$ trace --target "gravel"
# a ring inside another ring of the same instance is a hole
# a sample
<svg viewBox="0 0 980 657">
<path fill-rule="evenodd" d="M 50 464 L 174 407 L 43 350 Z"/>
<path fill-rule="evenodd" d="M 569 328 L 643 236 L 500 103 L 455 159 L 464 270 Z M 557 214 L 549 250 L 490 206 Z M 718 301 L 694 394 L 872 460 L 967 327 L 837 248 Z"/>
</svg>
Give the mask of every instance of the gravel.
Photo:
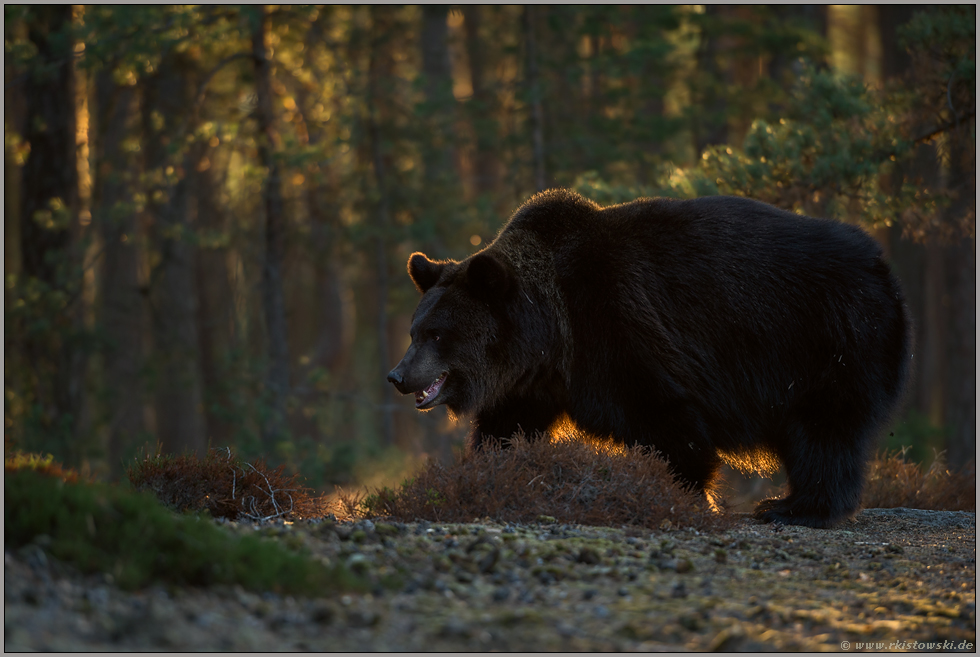
<svg viewBox="0 0 980 657">
<path fill-rule="evenodd" d="M 128 593 L 115 587 L 110 575 L 82 575 L 53 559 L 36 543 L 5 553 L 5 650 L 90 651 L 306 651 L 464 651 L 841 650 L 844 642 L 877 642 L 912 649 L 974 649 L 976 641 L 975 513 L 868 509 L 837 529 L 774 528 L 743 517 L 732 530 L 716 534 L 550 524 L 512 525 L 486 521 L 467 524 L 320 521 L 261 525 L 221 523 L 233 532 L 259 532 L 309 552 L 312 558 L 345 562 L 373 582 L 370 593 L 328 593 L 312 599 L 246 591 L 238 587 L 187 589 L 160 585 Z"/>
</svg>

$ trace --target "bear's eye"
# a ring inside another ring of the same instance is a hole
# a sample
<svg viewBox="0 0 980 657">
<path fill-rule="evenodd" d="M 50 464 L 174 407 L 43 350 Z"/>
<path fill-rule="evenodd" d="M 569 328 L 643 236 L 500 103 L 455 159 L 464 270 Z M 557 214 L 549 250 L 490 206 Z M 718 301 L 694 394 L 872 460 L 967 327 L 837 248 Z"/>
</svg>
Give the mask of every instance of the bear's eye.
<svg viewBox="0 0 980 657">
<path fill-rule="evenodd" d="M 434 334 L 432 339 L 437 342 L 440 340 L 440 336 L 438 334 Z"/>
</svg>

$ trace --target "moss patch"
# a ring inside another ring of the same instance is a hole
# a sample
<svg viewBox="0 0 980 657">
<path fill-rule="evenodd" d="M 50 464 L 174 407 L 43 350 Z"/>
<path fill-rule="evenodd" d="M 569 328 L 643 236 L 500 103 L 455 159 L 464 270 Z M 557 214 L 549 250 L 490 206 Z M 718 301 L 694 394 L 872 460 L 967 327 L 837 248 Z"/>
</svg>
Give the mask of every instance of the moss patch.
<svg viewBox="0 0 980 657">
<path fill-rule="evenodd" d="M 283 593 L 322 594 L 328 591 L 362 589 L 362 580 L 340 564 L 328 565 L 291 552 L 272 541 L 254 536 L 237 536 L 214 525 L 210 519 L 195 515 L 175 515 L 149 495 L 102 484 L 70 483 L 29 470 L 5 472 L 5 546 L 18 547 L 33 541 L 43 543 L 48 554 L 85 572 L 109 572 L 121 588 L 134 589 L 155 582 L 197 586 L 217 584 L 239 584 L 250 590 L 270 590 Z"/>
</svg>

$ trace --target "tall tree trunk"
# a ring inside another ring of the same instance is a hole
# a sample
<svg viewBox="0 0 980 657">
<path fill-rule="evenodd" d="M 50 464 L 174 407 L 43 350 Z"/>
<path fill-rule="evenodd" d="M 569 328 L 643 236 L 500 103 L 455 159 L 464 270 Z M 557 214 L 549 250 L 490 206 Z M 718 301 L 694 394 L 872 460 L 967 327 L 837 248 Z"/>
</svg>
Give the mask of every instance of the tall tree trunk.
<svg viewBox="0 0 980 657">
<path fill-rule="evenodd" d="M 137 216 L 132 202 L 134 161 L 121 146 L 132 129 L 137 110 L 135 89 L 130 86 L 116 86 L 111 69 L 103 69 L 96 76 L 96 95 L 97 99 L 95 187 L 93 205 L 104 245 L 104 262 L 101 283 L 101 323 L 109 345 L 105 354 L 106 398 L 110 400 L 108 410 L 108 465 L 111 476 L 118 477 L 123 473 L 123 462 L 145 429 L 140 371 L 144 363 L 143 342 L 146 329 L 144 299 L 140 289 L 139 273 L 140 259 Z"/>
<path fill-rule="evenodd" d="M 496 143 L 498 138 L 496 124 L 492 111 L 492 95 L 485 78 L 485 47 L 480 35 L 481 16 L 485 9 L 478 5 L 463 5 L 465 37 L 473 95 L 468 106 L 476 141 L 476 147 L 474 167 L 474 188 L 476 195 L 491 194 L 497 189 Z"/>
<path fill-rule="evenodd" d="M 693 124 L 694 145 L 698 156 L 709 146 L 728 143 L 727 101 L 725 94 L 725 87 L 731 80 L 730 65 L 722 69 L 718 61 L 720 46 L 720 22 L 731 11 L 716 5 L 705 5 L 705 26 L 701 34 L 697 55 L 697 80 L 694 95 L 698 102 L 699 108 Z"/>
<path fill-rule="evenodd" d="M 196 314 L 197 296 L 194 281 L 195 251 L 188 238 L 189 222 L 188 170 L 193 157 L 190 151 L 176 158 L 168 154 L 169 146 L 183 138 L 180 129 L 181 118 L 193 102 L 193 66 L 184 55 L 171 51 L 164 54 L 156 72 L 145 81 L 142 111 L 146 169 L 151 179 L 158 182 L 150 191 L 147 209 L 154 221 L 153 240 L 161 258 L 151 276 L 152 327 L 157 374 L 156 389 L 156 432 L 164 453 L 188 453 L 203 455 L 206 445 Z"/>
<path fill-rule="evenodd" d="M 382 73 L 389 69 L 388 62 L 382 63 L 382 58 L 388 59 L 386 53 L 382 53 L 381 39 L 389 26 L 385 16 L 389 8 L 371 7 L 373 29 L 376 36 L 371 45 L 369 68 L 366 126 L 372 164 L 379 195 L 376 224 L 375 251 L 378 302 L 377 315 L 377 329 L 380 367 L 379 380 L 382 384 L 382 435 L 385 445 L 394 445 L 394 430 L 392 386 L 386 382 L 386 375 L 392 365 L 388 346 L 388 260 L 385 234 L 390 222 L 390 201 L 384 155 L 382 149 L 379 114 L 384 103 L 381 97 Z"/>
<path fill-rule="evenodd" d="M 23 137 L 30 146 L 30 153 L 23 167 L 20 214 L 20 246 L 23 277 L 36 279 L 45 289 L 61 291 L 69 298 L 77 294 L 77 264 L 71 252 L 72 228 L 77 222 L 78 180 L 76 145 L 75 85 L 73 67 L 73 43 L 69 36 L 73 7 L 64 5 L 38 5 L 31 8 L 33 19 L 29 21 L 28 37 L 37 50 L 36 60 L 26 75 L 21 92 L 25 98 L 27 123 Z M 79 363 L 71 337 L 80 323 L 76 310 L 70 304 L 52 319 L 52 329 L 29 338 L 25 346 L 25 357 L 35 372 L 34 401 L 41 409 L 44 433 L 55 436 L 54 442 L 39 447 L 55 452 L 59 460 L 77 464 L 74 435 L 81 405 L 81 385 Z"/>
<path fill-rule="evenodd" d="M 233 293 L 227 265 L 227 247 L 215 248 L 199 248 L 196 254 L 194 276 L 199 303 L 196 316 L 202 379 L 206 434 L 213 445 L 220 446 L 228 445 L 232 440 L 232 428 L 229 422 L 213 411 L 216 396 L 222 388 L 220 363 L 233 339 Z M 192 202 L 190 214 L 198 230 L 222 231 L 227 229 L 225 211 L 218 198 L 219 190 L 210 158 L 214 153 L 208 149 L 200 148 L 201 157 L 194 159 L 188 172 Z"/>
<path fill-rule="evenodd" d="M 529 105 L 531 112 L 530 120 L 533 155 L 533 164 L 535 191 L 543 191 L 546 187 L 546 172 L 544 134 L 544 115 L 541 89 L 538 68 L 537 40 L 536 36 L 538 7 L 533 5 L 525 5 L 523 15 L 524 40 L 526 61 L 526 81 Z"/>
<path fill-rule="evenodd" d="M 267 43 L 269 36 L 269 18 L 266 6 L 260 6 L 252 34 L 252 51 L 255 68 L 257 103 L 256 111 L 259 133 L 259 156 L 261 164 L 267 172 L 263 189 L 263 202 L 266 216 L 265 233 L 266 250 L 262 280 L 263 302 L 265 314 L 269 361 L 266 379 L 266 386 L 270 407 L 268 417 L 262 428 L 262 435 L 265 448 L 271 451 L 286 429 L 286 400 L 289 393 L 289 374 L 288 335 L 283 291 L 282 270 L 285 225 L 280 164 L 276 156 L 280 143 L 275 118 L 272 83 L 272 64 Z"/>
<path fill-rule="evenodd" d="M 902 236 L 902 226 L 894 225 L 887 238 L 894 267 L 902 280 L 915 330 L 914 364 L 915 371 L 909 403 L 918 411 L 928 416 L 937 426 L 942 423 L 946 356 L 943 344 L 944 326 L 942 303 L 946 275 L 943 264 L 944 256 L 941 246 L 916 243 Z M 898 39 L 898 28 L 911 19 L 916 7 L 908 5 L 883 5 L 877 8 L 877 21 L 882 47 L 881 73 L 885 80 L 894 80 L 907 75 L 912 60 Z M 883 184 L 896 191 L 905 179 L 934 190 L 940 183 L 938 174 L 936 146 L 932 144 L 918 146 L 912 161 L 897 168 Z"/>
<path fill-rule="evenodd" d="M 346 319 L 350 310 L 345 300 L 339 245 L 337 238 L 340 207 L 336 199 L 340 196 L 336 170 L 322 162 L 309 168 L 302 196 L 309 220 L 313 254 L 313 290 L 303 289 L 306 294 L 312 291 L 312 299 L 304 294 L 300 303 L 315 310 L 303 318 L 310 323 L 310 334 L 314 337 L 311 351 L 306 354 L 309 360 L 302 370 L 294 373 L 295 384 L 313 392 L 305 383 L 306 374 L 313 368 L 323 368 L 336 375 L 353 338 Z M 313 86 L 299 83 L 294 86 L 297 105 L 303 113 L 307 145 L 313 148 L 322 147 L 323 135 L 323 124 L 306 120 L 307 113 L 318 102 L 312 96 Z M 311 53 L 324 39 L 332 18 L 328 12 L 320 12 L 304 37 L 304 48 Z M 294 413 L 290 418 L 290 425 L 294 435 L 316 435 L 318 429 L 315 416 L 309 417 L 302 413 Z M 334 103 L 343 102 L 338 98 L 334 98 Z"/>
<path fill-rule="evenodd" d="M 946 312 L 946 366 L 945 379 L 946 405 L 943 419 L 946 430 L 946 449 L 949 463 L 958 469 L 976 456 L 976 248 L 975 237 L 964 237 L 944 248 L 946 265 L 946 286 L 943 305 Z M 964 166 L 964 150 L 973 146 L 967 133 L 969 127 L 964 126 L 949 135 L 950 145 L 950 169 L 947 181 L 947 187 L 953 202 L 946 212 L 945 222 L 951 225 L 958 225 L 965 214 L 972 211 L 975 216 L 975 173 Z"/>
<path fill-rule="evenodd" d="M 927 414 L 934 425 L 941 426 L 943 421 L 945 392 L 944 388 L 945 370 L 945 319 L 943 309 L 943 300 L 945 288 L 945 274 L 944 249 L 942 245 L 937 243 L 925 244 L 924 295 L 923 319 L 920 326 L 919 355 L 921 359 L 918 372 L 920 383 L 917 400 L 919 408 Z"/>
<path fill-rule="evenodd" d="M 22 206 L 22 171 L 13 139 L 5 139 L 4 164 L 4 274 L 19 274 L 21 270 L 20 217 Z M 20 87 L 8 86 L 4 98 L 4 111 L 5 131 L 26 139 L 27 117 L 27 97 Z M 22 19 L 14 21 L 8 17 L 4 33 L 13 36 L 27 32 L 26 22 Z M 4 71 L 6 81 L 23 75 L 23 69 L 5 61 Z"/>
<path fill-rule="evenodd" d="M 420 39 L 424 85 L 430 128 L 429 132 L 430 140 L 423 149 L 424 175 L 428 186 L 447 187 L 447 178 L 451 173 L 451 123 L 454 100 L 450 67 L 447 18 L 449 5 L 422 5 L 423 18 Z"/>
</svg>

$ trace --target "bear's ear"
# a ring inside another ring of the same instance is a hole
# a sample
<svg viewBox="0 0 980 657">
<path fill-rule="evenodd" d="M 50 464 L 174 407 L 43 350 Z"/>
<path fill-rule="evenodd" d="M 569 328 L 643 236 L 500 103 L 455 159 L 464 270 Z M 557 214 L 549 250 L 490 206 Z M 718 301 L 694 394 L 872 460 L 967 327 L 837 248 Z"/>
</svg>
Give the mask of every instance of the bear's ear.
<svg viewBox="0 0 980 657">
<path fill-rule="evenodd" d="M 512 289 L 514 282 L 511 274 L 505 266 L 492 256 L 484 252 L 474 255 L 471 260 L 467 272 L 467 281 L 472 292 L 475 296 L 489 302 L 503 300 Z"/>
<path fill-rule="evenodd" d="M 408 272 L 413 281 L 420 292 L 425 293 L 436 284 L 446 264 L 429 260 L 423 253 L 417 252 L 411 255 L 408 261 Z"/>
</svg>

